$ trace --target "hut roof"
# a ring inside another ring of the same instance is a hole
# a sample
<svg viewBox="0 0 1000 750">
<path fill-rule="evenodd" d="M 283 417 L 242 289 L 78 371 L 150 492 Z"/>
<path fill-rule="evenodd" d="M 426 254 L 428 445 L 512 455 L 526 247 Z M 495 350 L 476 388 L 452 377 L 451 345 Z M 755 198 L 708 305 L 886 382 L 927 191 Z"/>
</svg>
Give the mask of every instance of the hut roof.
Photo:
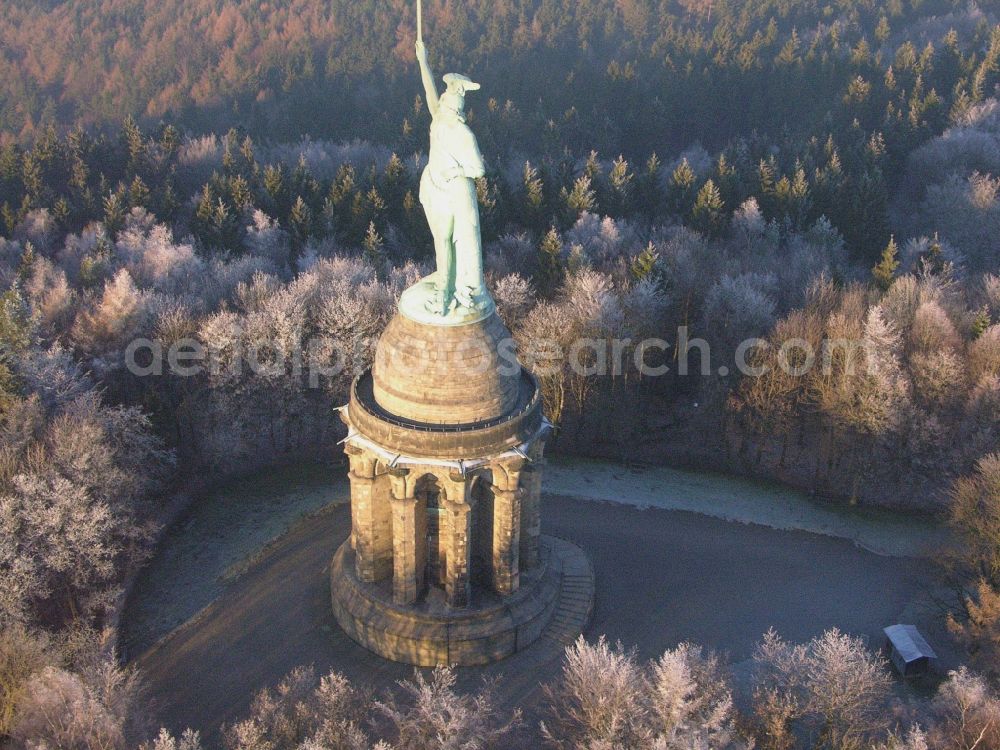
<svg viewBox="0 0 1000 750">
<path fill-rule="evenodd" d="M 908 664 L 922 658 L 936 659 L 937 655 L 914 625 L 898 624 L 884 628 L 884 632 L 894 648 Z"/>
</svg>

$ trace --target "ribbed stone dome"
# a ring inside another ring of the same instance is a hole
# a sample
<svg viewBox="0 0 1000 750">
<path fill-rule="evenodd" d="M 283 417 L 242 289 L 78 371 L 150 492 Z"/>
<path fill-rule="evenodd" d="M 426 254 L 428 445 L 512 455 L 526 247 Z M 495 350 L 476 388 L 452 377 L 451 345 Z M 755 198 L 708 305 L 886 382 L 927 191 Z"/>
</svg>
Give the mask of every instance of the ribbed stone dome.
<svg viewBox="0 0 1000 750">
<path fill-rule="evenodd" d="M 414 321 L 398 313 L 380 338 L 372 373 L 374 398 L 379 407 L 395 417 L 431 425 L 465 425 L 498 419 L 514 412 L 518 407 L 521 394 L 521 374 L 510 333 L 495 313 L 482 320 L 464 325 L 436 325 Z"/>
</svg>

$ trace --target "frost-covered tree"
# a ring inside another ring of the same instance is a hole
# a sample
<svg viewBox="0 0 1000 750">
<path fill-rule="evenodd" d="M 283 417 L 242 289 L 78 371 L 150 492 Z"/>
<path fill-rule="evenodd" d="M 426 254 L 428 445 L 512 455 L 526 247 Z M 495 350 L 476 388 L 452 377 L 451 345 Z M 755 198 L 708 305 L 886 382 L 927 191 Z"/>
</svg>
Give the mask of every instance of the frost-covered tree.
<svg viewBox="0 0 1000 750">
<path fill-rule="evenodd" d="M 519 357 L 523 365 L 533 372 L 539 381 L 547 417 L 555 424 L 560 424 L 566 404 L 566 360 L 572 337 L 573 318 L 565 305 L 549 302 L 543 302 L 534 307 L 514 333 L 518 346 Z"/>
<path fill-rule="evenodd" d="M 499 314 L 507 327 L 512 330 L 519 326 L 523 318 L 535 303 L 534 293 L 529 281 L 520 274 L 514 273 L 498 279 L 491 284 L 491 293 L 497 305 Z"/>
<path fill-rule="evenodd" d="M 149 422 L 137 410 L 102 407 L 94 393 L 87 393 L 59 407 L 43 428 L 44 413 L 36 414 L 33 430 L 14 444 L 7 444 L 4 488 L 0 494 L 0 596 L 3 606 L 0 618 L 32 621 L 41 616 L 51 622 L 98 613 L 108 605 L 118 578 L 119 565 L 141 554 L 153 528 L 147 504 L 150 493 L 155 489 L 173 459 L 151 432 Z"/>
<path fill-rule="evenodd" d="M 1000 376 L 1000 325 L 993 325 L 985 330 L 971 345 L 968 352 L 969 374 L 971 381 L 975 383 L 979 382 L 983 379 Z"/>
<path fill-rule="evenodd" d="M 928 353 L 946 350 L 954 350 L 960 347 L 960 338 L 954 325 L 941 303 L 935 300 L 930 300 L 923 303 L 916 309 L 912 324 L 909 330 L 909 344 L 914 351 Z"/>
<path fill-rule="evenodd" d="M 596 644 L 590 644 L 581 637 L 572 646 L 567 647 L 561 674 L 554 683 L 545 686 L 545 695 L 547 714 L 542 726 L 543 737 L 551 747 L 568 750 L 590 747 L 646 747 L 651 739 L 650 712 L 645 689 L 646 678 L 633 653 L 628 651 L 620 644 L 611 645 L 602 636 Z"/>
<path fill-rule="evenodd" d="M 32 676 L 48 666 L 55 666 L 57 660 L 49 638 L 42 633 L 33 633 L 21 625 L 8 624 L 0 630 L 0 736 L 9 736 L 12 729 L 17 707 L 24 697 L 27 684 Z"/>
<path fill-rule="evenodd" d="M 974 577 L 984 579 L 995 588 L 1000 588 L 1000 454 L 992 454 L 981 458 L 977 463 L 974 472 L 955 481 L 951 495 L 950 523 L 963 540 L 963 559 Z"/>
<path fill-rule="evenodd" d="M 139 290 L 129 272 L 122 269 L 104 287 L 103 294 L 83 309 L 76 319 L 72 334 L 74 341 L 80 349 L 106 366 L 116 364 L 120 359 L 127 345 L 150 325 L 154 301 L 150 295 Z"/>
<path fill-rule="evenodd" d="M 501 716 L 496 706 L 488 685 L 478 693 L 463 695 L 456 690 L 456 674 L 454 670 L 440 667 L 435 669 L 428 679 L 416 670 L 413 680 L 399 682 L 400 696 L 392 695 L 374 705 L 386 725 L 385 735 L 392 750 L 498 750 L 507 747 L 513 733 L 520 724 L 520 714 L 516 711 L 510 719 Z"/>
<path fill-rule="evenodd" d="M 160 732 L 155 739 L 142 745 L 140 750 L 202 750 L 202 745 L 200 733 L 189 729 L 185 730 L 179 737 L 176 737 L 165 728 L 161 728 Z"/>
<path fill-rule="evenodd" d="M 758 730 L 773 748 L 791 747 L 798 731 L 808 732 L 818 746 L 847 750 L 859 750 L 886 729 L 884 716 L 891 680 L 884 658 L 868 651 L 862 640 L 832 629 L 802 645 L 791 645 L 771 630 L 758 645 L 754 655 L 756 674 L 754 699 Z"/>
<path fill-rule="evenodd" d="M 18 746 L 40 750 L 44 748 L 65 748 L 75 750 L 122 750 L 136 746 L 143 737 L 148 727 L 148 706 L 145 700 L 139 674 L 135 669 L 121 667 L 113 655 L 107 652 L 104 636 L 85 635 L 77 640 L 79 648 L 67 648 L 68 663 L 64 666 L 43 666 L 28 679 L 16 704 L 11 734 Z"/>
<path fill-rule="evenodd" d="M 2 601 L 13 610 L 4 613 L 7 617 L 28 619 L 31 604 L 55 598 L 69 612 L 88 611 L 107 602 L 91 601 L 95 595 L 99 597 L 113 584 L 116 559 L 124 552 L 120 541 L 128 532 L 121 520 L 116 519 L 108 506 L 92 497 L 85 489 L 62 477 L 43 478 L 38 476 L 21 475 L 14 478 L 12 491 L 0 498 L 0 537 L 4 541 L 0 567 L 4 572 Z"/>
<path fill-rule="evenodd" d="M 934 750 L 964 750 L 982 748 L 986 750 L 1000 746 L 1000 699 L 984 678 L 964 668 L 948 673 L 948 679 L 942 683 L 932 701 L 930 708 L 930 726 L 927 735 L 928 745 Z"/>
<path fill-rule="evenodd" d="M 682 644 L 645 665 L 639 663 L 634 653 L 617 644 L 612 647 L 602 636 L 596 644 L 589 644 L 582 637 L 566 649 L 561 677 L 545 687 L 546 717 L 540 727 L 546 743 L 553 748 L 605 748 L 626 747 L 638 750 L 734 750 L 747 747 L 740 738 L 735 723 L 736 716 L 729 688 L 718 657 L 692 644 Z"/>
<path fill-rule="evenodd" d="M 277 222 L 267 215 L 264 211 L 257 209 L 252 216 L 252 223 L 247 227 L 244 243 L 249 253 L 253 255 L 269 259 L 277 268 L 284 268 L 290 262 L 291 247 L 289 235 L 279 227 Z"/>
<path fill-rule="evenodd" d="M 300 667 L 290 672 L 275 688 L 262 690 L 254 697 L 248 718 L 223 729 L 224 744 L 228 750 L 295 750 L 299 748 L 314 750 L 368 750 L 370 743 L 362 728 L 370 708 L 367 694 L 356 689 L 342 676 L 334 671 L 317 682 L 312 667 Z"/>
<path fill-rule="evenodd" d="M 726 353 L 732 352 L 743 340 L 764 335 L 771 329 L 776 320 L 777 306 L 772 296 L 778 279 L 772 275 L 744 274 L 736 277 L 724 276 L 710 288 L 704 300 L 703 329 L 713 343 L 718 342 Z"/>
<path fill-rule="evenodd" d="M 650 665 L 649 689 L 654 737 L 652 747 L 658 750 L 685 750 L 689 748 L 736 748 L 742 746 L 737 735 L 733 700 L 718 657 L 688 643 L 684 643 L 668 651 Z"/>
</svg>

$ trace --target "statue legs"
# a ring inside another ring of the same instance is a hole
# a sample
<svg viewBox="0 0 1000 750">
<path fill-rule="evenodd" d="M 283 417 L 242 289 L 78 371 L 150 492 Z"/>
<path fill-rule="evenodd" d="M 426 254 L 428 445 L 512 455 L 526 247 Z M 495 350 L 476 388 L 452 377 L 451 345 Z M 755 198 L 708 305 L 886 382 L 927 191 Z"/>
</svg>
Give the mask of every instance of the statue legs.
<svg viewBox="0 0 1000 750">
<path fill-rule="evenodd" d="M 455 288 L 456 297 L 461 305 L 468 307 L 475 307 L 475 296 L 479 294 L 484 286 L 483 257 L 480 230 L 478 219 L 478 212 L 476 212 L 476 223 L 464 222 L 455 227 L 454 241 L 457 266 Z"/>
<path fill-rule="evenodd" d="M 474 181 L 466 178 L 460 186 L 456 202 L 456 216 L 454 230 L 454 240 L 457 269 L 456 273 L 455 296 L 460 305 L 470 309 L 477 308 L 477 298 L 485 288 L 483 265 L 483 255 L 478 200 Z"/>
<path fill-rule="evenodd" d="M 431 304 L 433 312 L 443 315 L 447 315 L 453 303 L 456 286 L 456 250 L 454 240 L 454 216 L 449 213 L 447 216 L 437 216 L 429 222 L 434 240 L 435 248 L 437 273 L 435 298 Z"/>
<path fill-rule="evenodd" d="M 434 298 L 424 303 L 427 311 L 444 316 L 448 315 L 456 304 L 470 310 L 478 310 L 482 303 L 480 298 L 485 289 L 479 213 L 474 181 L 466 178 L 453 180 L 448 192 L 437 190 L 430 179 L 425 177 L 421 189 L 421 199 L 435 243 L 436 267 Z"/>
</svg>

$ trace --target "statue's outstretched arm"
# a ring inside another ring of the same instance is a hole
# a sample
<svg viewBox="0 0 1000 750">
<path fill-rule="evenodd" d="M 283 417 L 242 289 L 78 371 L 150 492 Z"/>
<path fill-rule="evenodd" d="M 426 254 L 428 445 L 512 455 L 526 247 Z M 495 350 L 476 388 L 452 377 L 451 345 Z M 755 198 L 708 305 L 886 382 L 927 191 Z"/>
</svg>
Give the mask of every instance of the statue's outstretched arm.
<svg viewBox="0 0 1000 750">
<path fill-rule="evenodd" d="M 416 56 L 420 67 L 422 80 L 429 109 L 432 117 L 436 117 L 438 111 L 439 95 L 429 63 L 427 53 L 426 47 L 422 41 L 416 41 Z"/>
</svg>

